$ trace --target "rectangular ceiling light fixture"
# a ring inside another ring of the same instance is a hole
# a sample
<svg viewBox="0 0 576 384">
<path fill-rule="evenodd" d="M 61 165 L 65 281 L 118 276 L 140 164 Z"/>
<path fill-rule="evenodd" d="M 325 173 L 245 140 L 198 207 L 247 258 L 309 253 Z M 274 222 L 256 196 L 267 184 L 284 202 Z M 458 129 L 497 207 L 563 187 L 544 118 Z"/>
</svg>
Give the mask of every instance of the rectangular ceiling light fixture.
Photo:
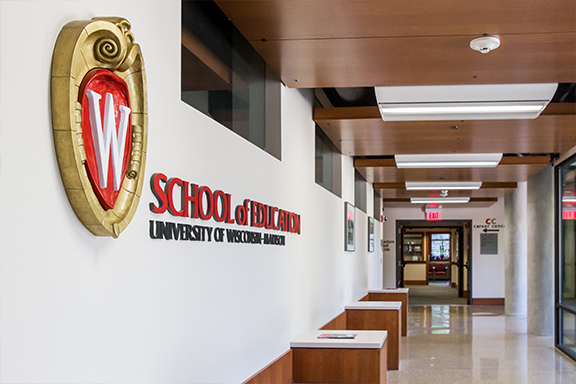
<svg viewBox="0 0 576 384">
<path fill-rule="evenodd" d="M 411 198 L 411 203 L 418 204 L 429 204 L 436 203 L 440 204 L 463 203 L 467 203 L 470 201 L 470 197 L 459 197 L 445 198 L 435 197 L 433 198 Z"/>
<path fill-rule="evenodd" d="M 397 168 L 467 168 L 490 167 L 496 167 L 502 158 L 503 153 L 490 153 L 486 154 L 429 154 L 407 155 L 394 155 Z"/>
<path fill-rule="evenodd" d="M 482 186 L 482 182 L 405 182 L 406 190 L 478 190 Z"/>
<path fill-rule="evenodd" d="M 472 85 L 424 86 L 389 87 L 374 87 L 381 115 L 384 121 L 419 121 L 442 120 L 482 120 L 505 119 L 533 119 L 539 116 L 555 94 L 558 84 L 553 82 L 544 84 L 518 84 Z"/>
</svg>

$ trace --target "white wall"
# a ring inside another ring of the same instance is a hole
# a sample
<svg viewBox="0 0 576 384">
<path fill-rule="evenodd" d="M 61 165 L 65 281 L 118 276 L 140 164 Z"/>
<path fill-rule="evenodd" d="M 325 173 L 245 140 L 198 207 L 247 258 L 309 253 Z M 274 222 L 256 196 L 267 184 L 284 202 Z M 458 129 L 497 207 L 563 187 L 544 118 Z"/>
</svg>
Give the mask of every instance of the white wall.
<svg viewBox="0 0 576 384">
<path fill-rule="evenodd" d="M 314 183 L 314 132 L 310 92 L 282 89 L 282 162 L 180 101 L 180 0 L 98 1 L 0 1 L 0 166 L 0 381 L 14 383 L 240 383 L 289 348 L 289 341 L 306 330 L 318 327 L 342 311 L 344 305 L 365 295 L 368 284 L 381 286 L 379 248 L 382 225 L 376 224 L 376 252 L 367 254 L 366 214 L 357 211 L 356 253 L 344 252 L 344 201 L 354 202 L 353 159 L 343 158 L 343 191 L 341 199 Z M 55 158 L 50 121 L 49 91 L 52 50 L 61 27 L 69 21 L 107 15 L 126 16 L 143 51 L 148 81 L 149 138 L 145 187 L 137 214 L 118 240 L 95 237 L 84 228 L 74 214 L 64 192 Z M 231 193 L 234 199 L 250 198 L 302 214 L 302 235 L 287 235 L 285 247 L 150 240 L 147 221 L 156 219 L 196 224 L 194 220 L 151 214 L 147 205 L 155 200 L 147 186 L 151 173 L 160 172 Z"/>
<path fill-rule="evenodd" d="M 505 228 L 499 228 L 498 245 L 498 255 L 480 255 L 480 234 L 484 228 L 473 228 L 478 225 L 486 225 L 486 219 L 496 219 L 497 226 L 504 225 L 505 221 L 504 206 L 504 199 L 501 198 L 489 208 L 443 208 L 442 213 L 443 220 L 472 220 L 472 292 L 473 298 L 504 298 L 505 294 L 504 262 L 505 248 Z M 384 213 L 388 219 L 383 225 L 383 239 L 396 241 L 396 220 L 425 220 L 424 213 L 421 208 L 385 208 Z M 384 252 L 384 263 L 383 268 L 384 274 L 383 287 L 395 287 L 396 250 L 395 243 L 390 246 L 390 250 Z M 489 229 L 493 229 L 491 224 Z"/>
</svg>

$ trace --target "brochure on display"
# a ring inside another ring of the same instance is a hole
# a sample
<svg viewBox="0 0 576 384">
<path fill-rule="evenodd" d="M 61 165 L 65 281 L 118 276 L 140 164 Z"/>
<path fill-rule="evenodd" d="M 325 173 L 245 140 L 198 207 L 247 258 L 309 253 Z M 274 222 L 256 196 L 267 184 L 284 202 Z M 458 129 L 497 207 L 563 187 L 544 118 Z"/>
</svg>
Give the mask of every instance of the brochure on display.
<svg viewBox="0 0 576 384">
<path fill-rule="evenodd" d="M 322 334 L 317 337 L 319 339 L 355 339 L 357 335 L 358 334 Z"/>
</svg>

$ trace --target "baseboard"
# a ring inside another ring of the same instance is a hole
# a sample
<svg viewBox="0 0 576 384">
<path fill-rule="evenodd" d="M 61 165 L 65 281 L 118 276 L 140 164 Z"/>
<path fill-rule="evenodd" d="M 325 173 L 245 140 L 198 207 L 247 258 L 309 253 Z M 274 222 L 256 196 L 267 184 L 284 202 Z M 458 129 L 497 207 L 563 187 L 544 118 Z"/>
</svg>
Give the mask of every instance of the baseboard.
<svg viewBox="0 0 576 384">
<path fill-rule="evenodd" d="M 500 306 L 504 306 L 505 304 L 505 298 L 473 298 L 472 301 L 472 305 L 485 305 Z"/>
<path fill-rule="evenodd" d="M 292 351 L 290 348 L 289 350 L 276 359 L 241 384 L 260 384 L 265 383 L 292 384 Z"/>
<path fill-rule="evenodd" d="M 458 288 L 458 287 L 457 283 L 452 282 L 451 285 L 452 288 Z"/>
<path fill-rule="evenodd" d="M 469 296 L 469 291 L 465 290 L 464 289 L 462 297 L 464 298 L 468 298 Z"/>
<path fill-rule="evenodd" d="M 404 285 L 428 285 L 428 281 L 422 280 L 404 280 Z"/>
</svg>

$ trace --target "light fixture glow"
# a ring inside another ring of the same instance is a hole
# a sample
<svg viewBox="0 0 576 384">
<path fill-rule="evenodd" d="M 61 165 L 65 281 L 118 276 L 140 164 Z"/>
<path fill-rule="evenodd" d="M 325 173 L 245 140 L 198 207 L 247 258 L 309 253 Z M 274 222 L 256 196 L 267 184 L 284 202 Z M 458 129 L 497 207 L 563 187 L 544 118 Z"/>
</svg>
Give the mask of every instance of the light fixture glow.
<svg viewBox="0 0 576 384">
<path fill-rule="evenodd" d="M 433 114 L 456 113 L 498 113 L 521 112 L 528 112 L 541 111 L 544 106 L 540 104 L 538 105 L 510 105 L 506 106 L 496 105 L 489 106 L 479 105 L 457 106 L 444 106 L 444 107 L 435 105 L 415 107 L 411 106 L 401 107 L 382 107 L 381 109 L 383 113 L 390 114 Z"/>
<path fill-rule="evenodd" d="M 456 154 L 402 155 L 395 155 L 395 161 L 398 168 L 465 168 L 488 167 L 496 167 L 499 163 L 502 157 L 502 153 L 498 153 L 494 154 Z"/>
<path fill-rule="evenodd" d="M 562 202 L 565 203 L 576 203 L 576 196 L 563 196 L 562 198 Z"/>
<path fill-rule="evenodd" d="M 405 182 L 406 190 L 477 190 L 482 186 L 482 182 Z"/>
<path fill-rule="evenodd" d="M 435 198 L 412 198 L 410 199 L 411 203 L 416 204 L 427 204 L 436 203 L 441 204 L 462 203 L 467 203 L 470 201 L 470 197 L 463 197 L 443 198 L 439 198 L 433 197 Z"/>
<path fill-rule="evenodd" d="M 503 119 L 533 119 L 539 116 L 552 98 L 557 88 L 557 84 L 553 83 L 546 84 L 514 84 L 478 85 L 422 86 L 394 87 L 376 87 L 375 92 L 383 121 L 415 121 L 438 120 L 480 120 Z"/>
</svg>

